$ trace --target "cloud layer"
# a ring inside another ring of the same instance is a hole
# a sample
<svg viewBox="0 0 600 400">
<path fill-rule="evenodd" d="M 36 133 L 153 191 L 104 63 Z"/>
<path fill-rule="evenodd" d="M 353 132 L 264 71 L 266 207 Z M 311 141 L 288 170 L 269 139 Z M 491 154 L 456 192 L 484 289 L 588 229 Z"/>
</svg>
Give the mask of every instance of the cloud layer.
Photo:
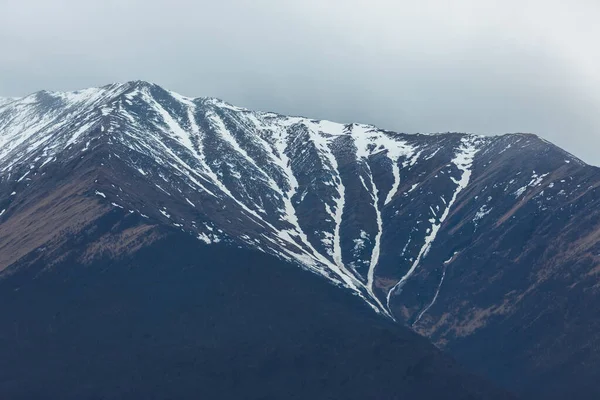
<svg viewBox="0 0 600 400">
<path fill-rule="evenodd" d="M 193 1 L 173 0 L 105 0 L 101 2 L 82 0 L 0 0 L 0 95 L 19 96 L 42 89 L 67 90 L 135 79 L 149 80 L 186 95 L 219 97 L 240 106 L 347 122 L 360 121 L 403 132 L 461 131 L 488 134 L 512 132 L 533 132 L 547 138 L 593 164 L 600 165 L 600 95 L 600 50 L 595 42 L 600 35 L 600 5 L 597 1 L 517 0 L 394 1 L 386 0 L 252 0 Z"/>
</svg>

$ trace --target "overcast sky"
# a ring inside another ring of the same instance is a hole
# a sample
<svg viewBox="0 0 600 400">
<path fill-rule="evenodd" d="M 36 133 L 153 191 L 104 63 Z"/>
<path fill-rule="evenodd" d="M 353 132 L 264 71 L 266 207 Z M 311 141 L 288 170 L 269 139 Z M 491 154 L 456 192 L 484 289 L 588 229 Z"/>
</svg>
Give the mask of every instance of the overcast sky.
<svg viewBox="0 0 600 400">
<path fill-rule="evenodd" d="M 552 141 L 592 164 L 600 166 L 600 0 L 448 0 L 229 0 L 197 1 L 169 0 L 0 0 L 0 96 L 20 96 L 39 90 L 68 90 L 138 79 L 148 80 L 189 96 L 212 96 L 249 108 L 339 121 L 372 123 L 383 128 L 412 133 L 456 131 L 489 134 L 512 132 L 533 132 Z"/>
</svg>

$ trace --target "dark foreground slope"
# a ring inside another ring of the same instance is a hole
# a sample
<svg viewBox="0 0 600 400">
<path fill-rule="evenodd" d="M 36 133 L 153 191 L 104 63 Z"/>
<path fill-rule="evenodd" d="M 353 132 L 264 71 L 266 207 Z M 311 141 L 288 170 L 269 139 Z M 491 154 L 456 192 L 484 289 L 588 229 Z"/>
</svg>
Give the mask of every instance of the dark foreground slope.
<svg viewBox="0 0 600 400">
<path fill-rule="evenodd" d="M 207 246 L 187 235 L 154 226 L 146 227 L 144 236 L 153 238 L 150 243 L 122 257 L 103 255 L 86 264 L 78 261 L 98 243 L 100 238 L 140 229 L 139 217 L 114 210 L 94 221 L 95 231 L 86 230 L 66 240 L 60 253 L 69 255 L 58 262 L 41 257 L 31 255 L 4 271 L 0 286 L 0 396 L 6 399 L 44 398 L 49 399 L 181 398 L 230 399 L 333 399 L 400 398 L 503 399 L 511 397 L 470 375 L 421 337 L 376 315 L 359 298 L 337 288 L 324 280 L 265 254 L 218 245 Z"/>
</svg>

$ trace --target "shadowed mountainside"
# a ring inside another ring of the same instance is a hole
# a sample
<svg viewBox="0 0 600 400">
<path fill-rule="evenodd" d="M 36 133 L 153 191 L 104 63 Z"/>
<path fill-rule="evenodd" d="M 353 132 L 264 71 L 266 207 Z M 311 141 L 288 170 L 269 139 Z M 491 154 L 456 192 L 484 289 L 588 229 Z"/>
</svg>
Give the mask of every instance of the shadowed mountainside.
<svg viewBox="0 0 600 400">
<path fill-rule="evenodd" d="M 86 229 L 66 238 L 49 257 L 33 255 L 8 268 L 0 282 L 0 392 L 3 398 L 18 399 L 44 398 L 69 399 L 163 398 L 332 399 L 397 398 L 508 399 L 512 397 L 469 374 L 423 338 L 374 313 L 359 298 L 272 256 L 219 244 L 209 246 L 188 235 L 169 228 L 144 225 L 144 219 L 120 210 L 113 210 L 90 222 L 95 229 Z M 145 246 L 130 245 L 118 257 L 97 251 L 100 238 L 119 237 L 130 231 L 144 238 Z M 66 254 L 61 260 L 54 259 L 53 254 Z"/>
</svg>

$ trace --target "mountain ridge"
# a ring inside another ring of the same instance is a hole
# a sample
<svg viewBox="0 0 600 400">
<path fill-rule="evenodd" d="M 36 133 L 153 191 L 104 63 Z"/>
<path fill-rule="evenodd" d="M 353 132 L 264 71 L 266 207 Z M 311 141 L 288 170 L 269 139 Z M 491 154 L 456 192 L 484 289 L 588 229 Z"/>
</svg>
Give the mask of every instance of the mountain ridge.
<svg viewBox="0 0 600 400">
<path fill-rule="evenodd" d="M 79 142 L 87 134 L 91 136 L 84 149 L 99 135 L 92 133 L 99 128 L 101 133 L 119 129 L 121 123 L 132 124 L 134 129 L 140 127 L 140 115 L 131 115 L 127 106 L 133 107 L 133 100 L 141 101 L 148 108 L 143 111 L 154 114 L 154 119 L 162 119 L 160 129 L 166 127 L 173 137 L 164 140 L 174 140 L 195 156 L 206 176 L 199 175 L 176 155 L 171 158 L 190 171 L 187 176 L 199 187 L 214 196 L 214 192 L 196 178 L 208 179 L 224 193 L 238 203 L 251 219 L 261 219 L 256 211 L 265 211 L 260 207 L 251 208 L 235 199 L 230 189 L 223 185 L 205 161 L 195 140 L 201 133 L 197 117 L 198 107 L 206 107 L 209 111 L 204 113 L 203 121 L 210 121 L 215 131 L 228 132 L 218 111 L 230 111 L 243 114 L 248 117 L 242 124 L 255 123 L 248 136 L 260 129 L 283 130 L 288 131 L 309 126 L 307 140 L 312 140 L 316 151 L 322 153 L 322 160 L 331 171 L 335 170 L 337 161 L 329 148 L 331 139 L 315 133 L 319 131 L 337 131 L 335 135 L 353 137 L 354 147 L 358 146 L 356 156 L 365 160 L 374 155 L 371 145 L 385 146 L 384 151 L 391 155 L 392 167 L 396 168 L 398 158 L 405 157 L 404 166 L 414 163 L 420 154 L 405 141 L 398 140 L 399 136 L 405 138 L 407 134 L 397 134 L 367 125 L 353 124 L 342 125 L 327 121 L 319 121 L 296 117 L 288 117 L 272 113 L 254 112 L 233 106 L 213 98 L 188 98 L 163 89 L 157 85 L 143 81 L 133 81 L 123 84 L 117 84 L 71 92 L 38 92 L 9 105 L 13 108 L 38 104 L 58 111 L 58 118 L 64 118 L 75 112 L 78 118 L 68 132 L 76 131 L 63 143 L 64 149 Z M 328 248 L 318 250 L 313 247 L 317 243 L 306 238 L 296 219 L 294 207 L 291 202 L 296 193 L 293 187 L 289 187 L 296 179 L 293 172 L 286 164 L 290 161 L 285 153 L 287 143 L 268 143 L 279 147 L 271 151 L 279 152 L 272 159 L 280 170 L 270 177 L 271 171 L 264 172 L 248 153 L 248 149 L 242 149 L 234 136 L 223 134 L 226 144 L 239 152 L 256 172 L 266 177 L 269 186 L 279 192 L 285 212 L 283 219 L 295 226 L 291 232 L 296 238 L 284 238 L 286 245 L 297 247 L 293 254 L 303 265 L 308 263 L 301 258 L 308 256 L 314 259 L 309 262 L 327 265 L 329 275 L 333 272 L 334 279 L 371 299 L 374 307 L 380 311 L 389 314 L 389 299 L 391 292 L 386 296 L 387 308 L 374 292 L 373 283 L 373 271 L 377 264 L 377 237 L 372 249 L 371 264 L 365 285 L 343 264 L 339 238 L 339 231 L 344 206 L 343 185 L 338 174 L 336 180 L 338 200 L 325 207 L 331 218 L 336 220 L 336 226 L 326 234 L 333 235 L 333 241 Z M 400 181 L 399 170 L 393 169 L 394 185 L 387 194 L 384 206 L 390 202 Z M 475 136 L 461 135 L 461 144 L 487 142 L 494 139 Z M 5 139 L 4 147 L 9 149 L 0 154 L 0 161 L 6 159 L 16 140 Z M 164 102 L 171 101 L 174 110 L 167 110 L 165 104 L 161 104 L 161 97 Z M 44 143 L 45 138 L 41 138 L 26 151 L 34 152 L 36 143 Z M 265 119 L 279 119 L 274 125 L 265 124 Z M 177 120 L 177 112 L 182 113 L 188 121 Z M 361 143 L 370 134 L 375 141 Z M 372 183 L 372 196 L 380 190 Z M 288 179 L 282 185 L 272 179 Z M 31 142 L 31 138 L 24 137 L 18 140 Z M 361 176 L 362 185 L 369 191 L 365 181 Z M 13 157 L 12 163 L 25 160 Z M 22 126 L 17 126 L 16 132 L 23 132 Z M 266 138 L 258 138 L 265 147 Z M 8 164 L 3 170 L 11 169 L 13 164 Z M 48 123 L 43 118 L 37 125 Z M 34 125 L 29 131 L 40 130 Z M 56 130 L 56 124 L 50 123 L 51 128 Z M 508 137 L 515 140 L 523 135 Z M 281 234 L 281 228 L 271 227 L 277 231 Z M 253 151 L 262 151 L 254 145 Z M 293 132 L 298 136 L 306 132 Z M 45 153 L 46 161 L 52 159 Z M 291 192 L 284 193 L 286 186 Z M 282 170 L 286 176 L 279 176 Z M 322 241 L 332 239 L 326 236 Z M 580 161 L 571 155 L 572 160 Z M 159 139 L 158 144 L 165 146 Z M 278 140 L 289 140 L 283 137 Z"/>
<path fill-rule="evenodd" d="M 21 97 L 4 97 L 0 96 L 0 108 L 7 103 L 22 100 L 41 93 L 61 96 L 81 92 L 88 90 L 102 90 L 113 87 L 134 89 L 135 88 L 147 88 L 156 87 L 166 91 L 177 98 L 195 102 L 214 102 L 239 111 L 254 112 L 262 114 L 266 114 L 299 118 L 316 121 L 325 121 L 340 125 L 353 125 L 351 124 L 366 126 L 383 131 L 394 133 L 400 133 L 406 135 L 422 135 L 431 136 L 435 135 L 458 134 L 486 137 L 497 137 L 518 135 L 531 136 L 544 141 L 562 150 L 570 157 L 579 161 L 581 163 L 588 164 L 571 153 L 561 148 L 538 134 L 530 132 L 506 132 L 506 133 L 483 135 L 472 132 L 451 131 L 429 132 L 399 132 L 392 129 L 380 128 L 375 124 L 369 123 L 363 123 L 355 121 L 351 122 L 344 122 L 315 118 L 300 114 L 287 115 L 271 110 L 255 110 L 234 105 L 219 97 L 209 96 L 203 96 L 193 97 L 182 95 L 174 91 L 164 89 L 164 87 L 154 82 L 145 80 L 128 80 L 130 81 L 114 82 L 109 84 L 81 89 L 63 91 L 57 90 L 42 90 L 30 93 Z"/>
<path fill-rule="evenodd" d="M 10 270 L 16 263 L 52 250 L 65 238 L 53 231 L 94 230 L 87 225 L 92 217 L 112 211 L 123 212 L 149 224 L 167 226 L 196 239 L 200 245 L 222 244 L 259 251 L 317 274 L 352 292 L 380 315 L 413 328 L 473 370 L 482 370 L 498 384 L 524 394 L 560 398 L 572 381 L 594 394 L 593 377 L 575 361 L 585 342 L 588 364 L 600 359 L 594 348 L 596 320 L 591 305 L 600 300 L 595 279 L 599 267 L 600 195 L 600 170 L 533 134 L 509 134 L 490 137 L 456 133 L 426 135 L 397 133 L 362 124 L 347 124 L 247 110 L 210 98 L 191 99 L 143 81 L 69 93 L 40 92 L 0 107 L 0 238 L 0 269 Z M 128 247 L 145 246 L 146 229 L 111 234 L 99 239 L 86 258 L 106 251 L 126 254 Z M 559 387 L 543 392 L 537 383 L 551 376 Z M 54 220 L 53 215 L 64 215 L 65 226 Z M 547 326 L 546 321 L 563 319 L 563 323 Z M 502 344 L 498 348 L 485 344 L 495 340 Z M 573 340 L 554 341 L 562 335 Z M 117 246 L 116 237 L 128 246 Z"/>
</svg>

